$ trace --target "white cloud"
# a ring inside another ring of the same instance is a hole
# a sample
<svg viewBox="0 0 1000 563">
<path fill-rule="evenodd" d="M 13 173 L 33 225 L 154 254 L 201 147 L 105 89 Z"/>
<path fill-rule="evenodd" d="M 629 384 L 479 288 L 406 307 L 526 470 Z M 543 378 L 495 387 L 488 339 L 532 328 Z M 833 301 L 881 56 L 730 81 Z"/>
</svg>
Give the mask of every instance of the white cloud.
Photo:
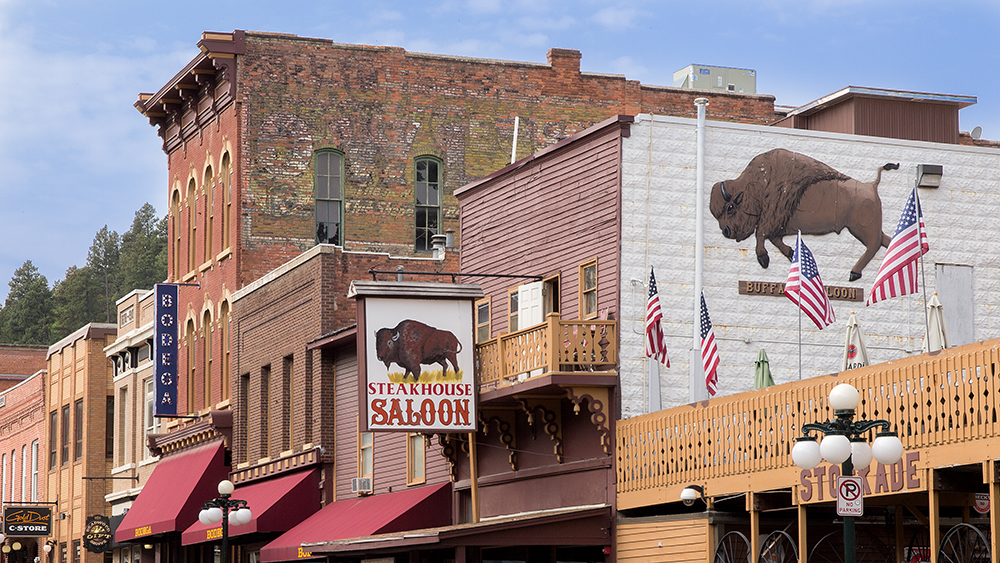
<svg viewBox="0 0 1000 563">
<path fill-rule="evenodd" d="M 636 80 L 640 77 L 646 75 L 648 71 L 648 68 L 629 56 L 623 56 L 611 61 L 612 73 L 623 74 L 629 79 Z"/>
<path fill-rule="evenodd" d="M 577 20 L 572 16 L 568 15 L 564 15 L 560 17 L 523 17 L 518 20 L 518 24 L 523 28 L 531 30 L 560 31 L 568 29 L 577 24 Z"/>
<path fill-rule="evenodd" d="M 591 18 L 591 20 L 603 26 L 610 28 L 625 28 L 633 26 L 634 22 L 639 17 L 639 11 L 631 7 L 610 6 L 597 11 Z"/>
<path fill-rule="evenodd" d="M 470 12 L 477 14 L 492 14 L 499 13 L 504 7 L 502 0 L 468 0 L 467 7 Z"/>
</svg>

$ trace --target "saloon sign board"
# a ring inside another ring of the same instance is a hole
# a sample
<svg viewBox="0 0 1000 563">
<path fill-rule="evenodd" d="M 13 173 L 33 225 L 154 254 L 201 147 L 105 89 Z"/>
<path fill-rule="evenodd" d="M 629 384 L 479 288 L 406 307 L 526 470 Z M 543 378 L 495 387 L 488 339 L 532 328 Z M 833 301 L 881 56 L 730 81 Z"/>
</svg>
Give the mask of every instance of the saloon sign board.
<svg viewBox="0 0 1000 563">
<path fill-rule="evenodd" d="M 474 371 L 473 306 L 482 293 L 478 285 L 355 281 L 348 296 L 356 297 L 358 304 L 358 331 L 359 381 L 363 386 L 359 393 L 365 429 L 372 431 L 439 432 L 475 432 L 477 394 Z"/>
</svg>

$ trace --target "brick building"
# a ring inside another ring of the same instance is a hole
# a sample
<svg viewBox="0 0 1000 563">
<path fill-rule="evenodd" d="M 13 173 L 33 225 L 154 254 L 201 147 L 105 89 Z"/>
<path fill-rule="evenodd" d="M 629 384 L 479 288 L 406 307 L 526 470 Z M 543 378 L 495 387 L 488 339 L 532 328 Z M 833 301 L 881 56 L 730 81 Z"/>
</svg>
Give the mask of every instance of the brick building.
<svg viewBox="0 0 1000 563">
<path fill-rule="evenodd" d="M 48 384 L 46 393 L 47 431 L 45 459 L 45 491 L 56 515 L 52 540 L 56 542 L 52 555 L 52 563 L 97 563 L 104 560 L 104 554 L 91 552 L 83 548 L 84 529 L 87 518 L 94 515 L 108 516 L 110 511 L 104 495 L 111 489 L 105 478 L 111 474 L 112 465 L 114 397 L 112 383 L 112 366 L 103 349 L 115 340 L 117 326 L 113 324 L 89 323 L 48 348 Z"/>
<path fill-rule="evenodd" d="M 15 385 L 0 393 L 0 496 L 5 506 L 31 505 L 46 501 L 45 482 L 41 475 L 45 461 L 45 421 L 46 415 L 45 392 L 46 371 L 41 369 L 34 374 L 22 379 Z M 31 561 L 41 553 L 46 538 L 8 536 L 3 543 L 12 548 L 11 561 Z M 16 543 L 21 548 L 13 551 Z"/>
</svg>

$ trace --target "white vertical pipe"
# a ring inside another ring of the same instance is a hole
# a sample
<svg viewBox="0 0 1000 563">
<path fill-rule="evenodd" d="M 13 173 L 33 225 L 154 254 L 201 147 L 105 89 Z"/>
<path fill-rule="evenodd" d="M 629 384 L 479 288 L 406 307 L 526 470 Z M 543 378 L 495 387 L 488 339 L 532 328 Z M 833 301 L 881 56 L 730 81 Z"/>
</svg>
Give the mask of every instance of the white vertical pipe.
<svg viewBox="0 0 1000 563">
<path fill-rule="evenodd" d="M 701 359 L 700 312 L 703 287 L 704 253 L 704 178 L 705 128 L 706 107 L 710 101 L 706 98 L 698 98 L 694 101 L 697 108 L 697 141 L 696 168 L 695 265 L 693 321 L 693 337 L 690 386 L 689 391 L 690 402 L 694 402 L 707 399 L 707 390 L 704 380 L 704 369 Z"/>
<path fill-rule="evenodd" d="M 512 145 L 511 158 L 510 163 L 513 164 L 516 160 L 516 154 L 518 138 L 519 126 L 519 116 L 515 116 L 514 127 L 513 140 Z"/>
</svg>

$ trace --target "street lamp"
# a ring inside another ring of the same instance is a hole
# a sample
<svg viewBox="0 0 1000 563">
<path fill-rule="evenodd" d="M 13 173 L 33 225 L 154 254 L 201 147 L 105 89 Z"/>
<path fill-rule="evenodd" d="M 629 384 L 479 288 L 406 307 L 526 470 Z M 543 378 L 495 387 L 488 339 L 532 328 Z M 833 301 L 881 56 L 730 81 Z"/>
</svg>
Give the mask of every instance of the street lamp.
<svg viewBox="0 0 1000 563">
<path fill-rule="evenodd" d="M 221 541 L 222 563 L 228 563 L 228 525 L 236 526 L 246 524 L 252 520 L 252 514 L 245 500 L 231 499 L 230 497 L 234 491 L 234 484 L 228 480 L 223 480 L 218 485 L 219 498 L 207 501 L 204 509 L 199 512 L 199 519 L 201 523 L 207 525 L 222 522 L 222 536 Z"/>
<path fill-rule="evenodd" d="M 890 431 L 890 422 L 883 420 L 869 420 L 853 421 L 860 398 L 858 390 L 849 384 L 836 385 L 830 392 L 829 403 L 836 417 L 828 422 L 809 423 L 802 426 L 803 436 L 797 439 L 791 453 L 793 462 L 802 469 L 814 469 L 823 459 L 832 464 L 842 464 L 842 476 L 853 476 L 855 465 L 866 468 L 873 458 L 883 465 L 892 465 L 902 457 L 903 445 L 895 432 Z M 856 563 L 855 521 L 853 516 L 843 516 L 844 530 L 844 563 Z M 863 435 L 875 427 L 882 427 L 870 447 Z M 821 443 L 817 443 L 816 437 L 808 435 L 813 430 L 825 435 Z"/>
</svg>

